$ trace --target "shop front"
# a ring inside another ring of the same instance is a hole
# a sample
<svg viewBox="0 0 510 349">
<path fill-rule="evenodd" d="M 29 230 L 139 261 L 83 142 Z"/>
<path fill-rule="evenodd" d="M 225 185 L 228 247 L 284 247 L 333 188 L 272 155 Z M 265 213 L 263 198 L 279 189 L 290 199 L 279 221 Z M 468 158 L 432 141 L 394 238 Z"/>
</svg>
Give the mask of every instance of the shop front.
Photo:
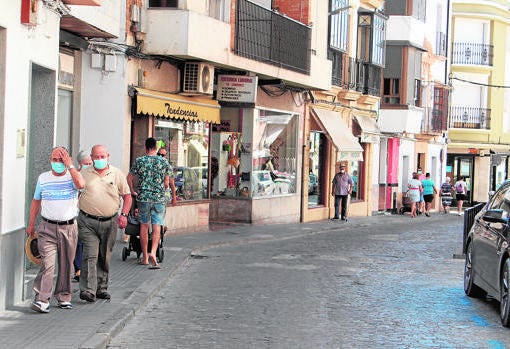
<svg viewBox="0 0 510 349">
<path fill-rule="evenodd" d="M 131 154 L 131 164 L 135 158 L 144 154 L 144 142 L 147 137 L 153 137 L 157 139 L 160 147 L 165 148 L 168 159 L 174 171 L 174 181 L 176 186 L 177 206 L 168 206 L 165 221 L 168 231 L 172 233 L 208 230 L 211 182 L 209 178 L 215 174 L 215 163 L 211 159 L 211 135 L 212 125 L 220 123 L 220 108 L 217 101 L 202 97 L 189 97 L 135 87 L 133 90 Z"/>
<path fill-rule="evenodd" d="M 302 141 L 299 136 L 302 132 L 302 120 L 303 106 L 296 105 L 297 92 L 285 91 L 277 95 L 270 92 L 271 87 L 259 88 L 256 77 L 220 75 L 219 80 L 217 98 L 221 105 L 221 121 L 219 125 L 214 125 L 212 132 L 211 158 L 218 166 L 217 172 L 211 176 L 212 183 L 211 192 L 210 221 L 217 222 L 235 222 L 261 224 L 299 222 L 300 216 L 300 199 L 302 164 L 301 153 Z"/>
</svg>

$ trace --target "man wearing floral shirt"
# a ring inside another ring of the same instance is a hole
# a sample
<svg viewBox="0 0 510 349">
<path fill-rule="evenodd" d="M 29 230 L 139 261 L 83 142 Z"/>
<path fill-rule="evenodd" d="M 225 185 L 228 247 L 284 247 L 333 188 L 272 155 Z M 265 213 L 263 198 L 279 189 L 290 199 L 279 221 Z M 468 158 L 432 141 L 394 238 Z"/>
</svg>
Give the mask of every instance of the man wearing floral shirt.
<svg viewBox="0 0 510 349">
<path fill-rule="evenodd" d="M 166 202 L 165 191 L 169 186 L 172 191 L 172 204 L 175 205 L 176 201 L 175 187 L 172 169 L 167 159 L 158 155 L 157 140 L 151 137 L 145 141 L 146 154 L 136 159 L 128 174 L 127 179 L 129 185 L 132 193 L 136 198 L 139 215 L 138 219 L 140 223 L 140 242 L 142 249 L 142 258 L 139 263 L 145 265 L 151 264 L 150 269 L 159 269 L 160 267 L 156 259 L 156 252 L 160 240 L 161 228 L 164 223 L 166 208 Z M 150 222 L 152 225 L 152 246 L 148 254 L 148 234 Z M 133 183 L 136 175 L 139 182 L 138 191 L 134 190 Z"/>
</svg>

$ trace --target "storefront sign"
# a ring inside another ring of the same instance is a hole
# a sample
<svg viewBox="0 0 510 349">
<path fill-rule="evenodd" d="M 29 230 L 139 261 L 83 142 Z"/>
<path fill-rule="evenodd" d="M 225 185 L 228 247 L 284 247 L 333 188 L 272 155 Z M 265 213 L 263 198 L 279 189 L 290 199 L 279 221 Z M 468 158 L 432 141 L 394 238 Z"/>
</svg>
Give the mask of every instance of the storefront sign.
<svg viewBox="0 0 510 349">
<path fill-rule="evenodd" d="M 137 93 L 136 100 L 136 114 L 146 114 L 171 119 L 207 122 L 220 123 L 220 108 L 216 101 L 202 98 L 194 98 L 139 88 L 136 88 Z"/>
<path fill-rule="evenodd" d="M 218 78 L 217 100 L 225 102 L 248 103 L 255 103 L 258 78 L 255 76 L 222 75 L 221 75 L 219 75 Z"/>
<path fill-rule="evenodd" d="M 217 124 L 213 125 L 212 130 L 216 132 L 229 132 L 231 127 L 231 125 L 230 120 L 222 120 L 221 119 L 220 124 Z"/>
</svg>

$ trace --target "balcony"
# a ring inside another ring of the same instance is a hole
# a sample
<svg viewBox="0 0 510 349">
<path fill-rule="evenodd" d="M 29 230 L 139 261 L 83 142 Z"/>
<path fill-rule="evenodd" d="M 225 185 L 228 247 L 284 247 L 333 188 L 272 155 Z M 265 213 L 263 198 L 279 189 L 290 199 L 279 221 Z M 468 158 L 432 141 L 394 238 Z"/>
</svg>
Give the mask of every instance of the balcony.
<svg viewBox="0 0 510 349">
<path fill-rule="evenodd" d="M 452 62 L 454 64 L 472 65 L 491 66 L 493 65 L 493 45 L 488 44 L 470 43 L 456 42 L 458 43 L 453 43 Z"/>
<path fill-rule="evenodd" d="M 453 106 L 451 114 L 450 125 L 451 128 L 483 129 L 490 130 L 490 121 L 491 109 L 472 107 L 467 107 Z"/>
<path fill-rule="evenodd" d="M 372 64 L 350 57 L 349 60 L 348 82 L 347 84 L 349 89 L 353 89 L 366 95 L 380 96 L 381 90 L 381 80 L 382 68 Z"/>
<path fill-rule="evenodd" d="M 448 114 L 439 108 L 434 108 L 431 113 L 430 118 L 429 128 L 428 131 L 439 133 L 443 132 L 447 130 L 447 126 Z"/>
<path fill-rule="evenodd" d="M 306 74 L 310 74 L 311 36 L 311 28 L 305 25 L 267 9 L 246 0 L 237 0 L 235 47 L 234 52 L 241 56 L 291 70 Z"/>
</svg>

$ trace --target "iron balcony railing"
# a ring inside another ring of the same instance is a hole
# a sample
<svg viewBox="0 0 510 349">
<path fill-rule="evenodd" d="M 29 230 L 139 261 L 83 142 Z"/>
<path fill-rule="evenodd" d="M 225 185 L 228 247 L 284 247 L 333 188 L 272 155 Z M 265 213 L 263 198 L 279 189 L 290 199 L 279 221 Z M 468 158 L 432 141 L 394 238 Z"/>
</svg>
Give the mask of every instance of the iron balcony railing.
<svg viewBox="0 0 510 349">
<path fill-rule="evenodd" d="M 490 129 L 490 121 L 491 109 L 472 107 L 467 107 L 453 106 L 452 109 L 450 123 L 450 127 L 455 128 L 483 129 Z"/>
<path fill-rule="evenodd" d="M 453 44 L 453 49 L 452 60 L 453 64 L 480 65 L 493 66 L 493 45 L 487 44 L 457 42 Z"/>
<path fill-rule="evenodd" d="M 358 59 L 353 58 L 349 58 L 348 85 L 349 88 L 369 95 L 380 96 L 381 88 L 381 80 L 382 68 Z"/>
<path fill-rule="evenodd" d="M 307 26 L 303 24 L 246 0 L 237 0 L 236 14 L 235 53 L 238 55 L 305 74 L 310 74 L 311 36 L 311 29 Z"/>
<path fill-rule="evenodd" d="M 344 58 L 346 54 L 339 51 L 332 49 L 328 49 L 328 58 L 332 63 L 332 84 L 336 86 L 343 87 L 348 87 L 348 83 L 346 78 Z"/>
</svg>

